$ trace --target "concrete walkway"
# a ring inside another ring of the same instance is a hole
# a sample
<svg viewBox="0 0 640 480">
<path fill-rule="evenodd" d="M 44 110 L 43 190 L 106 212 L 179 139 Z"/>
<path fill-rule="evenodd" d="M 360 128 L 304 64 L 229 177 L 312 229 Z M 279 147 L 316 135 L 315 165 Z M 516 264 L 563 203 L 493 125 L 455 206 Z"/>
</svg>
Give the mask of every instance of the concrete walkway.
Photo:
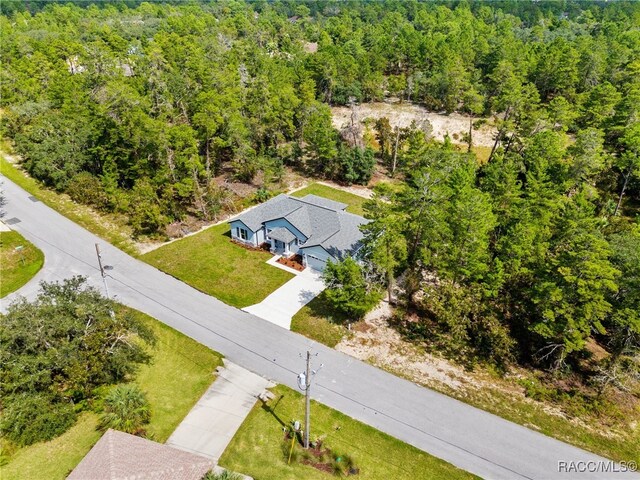
<svg viewBox="0 0 640 480">
<path fill-rule="evenodd" d="M 295 277 L 286 283 L 271 294 L 260 303 L 244 308 L 243 310 L 256 316 L 269 321 L 288 330 L 290 329 L 292 317 L 304 306 L 324 290 L 325 286 L 320 273 L 308 268 L 303 271 L 298 273 Z"/>
<path fill-rule="evenodd" d="M 258 396 L 262 394 L 267 387 L 274 386 L 271 382 L 251 372 L 225 360 L 224 365 L 220 370 L 217 378 L 165 443 L 173 447 L 213 459 L 217 463 L 222 454 L 254 405 Z"/>
</svg>

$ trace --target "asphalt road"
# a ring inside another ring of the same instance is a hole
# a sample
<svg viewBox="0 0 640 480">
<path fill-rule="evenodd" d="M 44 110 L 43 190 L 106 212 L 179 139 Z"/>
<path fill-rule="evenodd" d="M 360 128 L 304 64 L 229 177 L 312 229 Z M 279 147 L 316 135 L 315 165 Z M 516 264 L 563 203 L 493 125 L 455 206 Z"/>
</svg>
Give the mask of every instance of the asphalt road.
<svg viewBox="0 0 640 480">
<path fill-rule="evenodd" d="M 316 400 L 475 474 L 488 479 L 623 478 L 640 478 L 636 475 L 610 472 L 611 463 L 604 459 L 402 379 L 223 303 L 122 252 L 41 203 L 4 177 L 0 177 L 8 202 L 4 221 L 44 251 L 45 263 L 41 272 L 18 292 L 29 298 L 35 295 L 40 280 L 59 280 L 75 275 L 85 275 L 93 286 L 103 288 L 96 261 L 95 244 L 100 243 L 104 264 L 113 267 L 107 280 L 110 292 L 117 300 L 152 316 L 226 356 L 231 361 L 273 381 L 297 388 L 296 375 L 303 370 L 304 362 L 301 354 L 310 348 L 316 354 L 315 367 L 322 363 L 324 367 L 315 378 L 311 394 Z M 3 311 L 14 296 L 2 300 Z M 584 469 L 598 472 L 565 471 Z"/>
</svg>

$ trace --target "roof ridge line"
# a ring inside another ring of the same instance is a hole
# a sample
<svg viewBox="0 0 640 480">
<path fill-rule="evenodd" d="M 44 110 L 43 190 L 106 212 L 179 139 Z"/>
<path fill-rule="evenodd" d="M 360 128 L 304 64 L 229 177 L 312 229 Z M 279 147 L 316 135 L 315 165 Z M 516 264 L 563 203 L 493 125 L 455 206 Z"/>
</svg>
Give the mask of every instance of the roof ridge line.
<svg viewBox="0 0 640 480">
<path fill-rule="evenodd" d="M 345 210 L 335 210 L 325 206 L 317 205 L 307 201 L 305 201 L 301 198 L 297 197 L 293 197 L 289 195 L 286 195 L 290 198 L 305 204 L 324 209 L 332 212 L 337 213 Z M 346 205 L 345 209 L 348 205 L 344 204 L 343 205 Z M 322 198 L 326 197 L 322 197 L 318 196 L 318 197 Z M 326 199 L 332 201 L 334 200 L 328 199 Z M 335 202 L 338 203 L 343 203 L 341 202 Z M 310 195 L 312 194 L 307 194 Z"/>
</svg>

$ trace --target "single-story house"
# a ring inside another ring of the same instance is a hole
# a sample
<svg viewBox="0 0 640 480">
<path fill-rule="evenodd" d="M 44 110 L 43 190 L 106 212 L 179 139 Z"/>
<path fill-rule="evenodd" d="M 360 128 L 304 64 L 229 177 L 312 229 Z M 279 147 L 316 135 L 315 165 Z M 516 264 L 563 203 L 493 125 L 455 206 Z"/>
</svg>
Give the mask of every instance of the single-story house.
<svg viewBox="0 0 640 480">
<path fill-rule="evenodd" d="M 268 243 L 272 253 L 288 257 L 297 254 L 302 257 L 304 265 L 320 271 L 326 266 L 327 261 L 337 261 L 349 255 L 355 257 L 360 247 L 363 236 L 360 226 L 369 222 L 365 218 L 345 211 L 347 205 L 315 195 L 309 195 L 299 198 L 281 194 L 229 221 L 232 239 L 256 247 Z"/>
<path fill-rule="evenodd" d="M 67 480 L 118 480 L 141 479 L 172 480 L 201 480 L 207 472 L 216 468 L 213 460 L 188 452 L 182 451 L 172 447 L 122 432 L 108 429 L 84 458 L 68 476 Z"/>
</svg>

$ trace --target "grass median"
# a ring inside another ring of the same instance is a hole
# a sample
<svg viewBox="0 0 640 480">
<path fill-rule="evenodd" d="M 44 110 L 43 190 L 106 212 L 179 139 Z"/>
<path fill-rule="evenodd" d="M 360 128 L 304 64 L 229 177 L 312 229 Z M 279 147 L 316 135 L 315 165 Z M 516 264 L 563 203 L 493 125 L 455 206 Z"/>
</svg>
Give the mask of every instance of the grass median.
<svg viewBox="0 0 640 480">
<path fill-rule="evenodd" d="M 44 262 L 44 256 L 42 252 L 18 233 L 14 231 L 4 231 L 0 233 L 0 299 L 17 290 L 33 278 L 42 267 Z"/>
</svg>

